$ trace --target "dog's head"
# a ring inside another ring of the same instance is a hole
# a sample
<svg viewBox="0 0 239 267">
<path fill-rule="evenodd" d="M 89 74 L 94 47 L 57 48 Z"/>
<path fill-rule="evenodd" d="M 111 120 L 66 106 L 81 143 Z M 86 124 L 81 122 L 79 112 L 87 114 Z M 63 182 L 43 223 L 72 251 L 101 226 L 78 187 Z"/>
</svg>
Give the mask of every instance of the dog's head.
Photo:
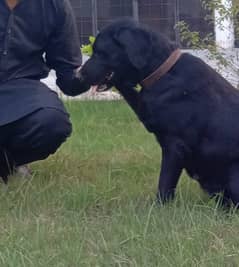
<svg viewBox="0 0 239 267">
<path fill-rule="evenodd" d="M 101 31 L 98 35 L 93 46 L 93 56 L 86 62 L 81 70 L 80 74 L 81 80 L 92 85 L 100 85 L 105 84 L 107 89 L 114 85 L 118 85 L 122 86 L 127 85 L 132 87 L 139 83 L 166 60 L 172 51 L 176 48 L 175 44 L 171 43 L 163 36 L 138 25 L 138 23 L 132 20 L 124 19 L 113 23 Z"/>
<path fill-rule="evenodd" d="M 105 84 L 109 87 L 122 80 L 136 84 L 140 81 L 140 75 L 142 71 L 147 65 L 152 54 L 152 33 L 139 27 L 136 22 L 129 20 L 125 20 L 123 21 L 118 21 L 110 25 L 101 31 L 98 35 L 93 46 L 93 55 L 84 65 L 80 73 L 81 78 L 92 85 L 100 85 Z"/>
</svg>

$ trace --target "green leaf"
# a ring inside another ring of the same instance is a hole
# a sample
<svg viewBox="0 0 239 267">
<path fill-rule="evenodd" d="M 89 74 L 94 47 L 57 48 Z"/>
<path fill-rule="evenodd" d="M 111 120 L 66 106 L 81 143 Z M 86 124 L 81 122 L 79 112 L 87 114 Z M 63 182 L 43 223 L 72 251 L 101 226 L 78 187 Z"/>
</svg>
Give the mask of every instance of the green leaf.
<svg viewBox="0 0 239 267">
<path fill-rule="evenodd" d="M 86 55 L 87 56 L 91 57 L 93 53 L 93 45 L 95 41 L 95 37 L 93 36 L 89 36 L 89 43 L 84 45 L 82 45 L 81 50 L 82 54 Z"/>
</svg>

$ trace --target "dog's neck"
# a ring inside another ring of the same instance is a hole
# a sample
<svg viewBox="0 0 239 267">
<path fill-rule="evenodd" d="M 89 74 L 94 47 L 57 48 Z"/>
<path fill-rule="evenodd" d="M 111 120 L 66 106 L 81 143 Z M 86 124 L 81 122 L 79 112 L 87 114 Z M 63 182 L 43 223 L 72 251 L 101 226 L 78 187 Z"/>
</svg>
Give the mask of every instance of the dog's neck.
<svg viewBox="0 0 239 267">
<path fill-rule="evenodd" d="M 175 43 L 171 42 L 162 35 L 151 32 L 151 43 L 152 45 L 150 55 L 147 61 L 147 65 L 138 72 L 139 78 L 139 82 L 143 81 L 146 78 L 156 71 L 170 56 L 174 51 L 178 49 L 178 47 Z"/>
<path fill-rule="evenodd" d="M 153 70 L 149 73 L 151 74 L 146 75 L 140 83 L 143 87 L 147 88 L 150 87 L 157 81 L 167 73 L 171 70 L 171 69 L 177 62 L 181 56 L 182 53 L 181 53 L 180 49 L 177 49 L 173 51 L 163 63 L 158 63 L 158 67 L 154 67 L 156 66 L 154 65 L 150 68 Z"/>
</svg>

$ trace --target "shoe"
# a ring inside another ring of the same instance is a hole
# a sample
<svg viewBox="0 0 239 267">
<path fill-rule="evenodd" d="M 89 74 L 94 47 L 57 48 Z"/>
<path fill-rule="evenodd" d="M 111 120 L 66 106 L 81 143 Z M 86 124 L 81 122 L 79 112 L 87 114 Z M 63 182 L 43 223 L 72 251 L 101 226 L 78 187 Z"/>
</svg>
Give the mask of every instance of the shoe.
<svg viewBox="0 0 239 267">
<path fill-rule="evenodd" d="M 20 165 L 22 166 L 15 167 L 14 172 L 15 175 L 18 175 L 25 178 L 29 178 L 32 174 L 30 167 L 26 164 L 24 165 Z"/>
</svg>

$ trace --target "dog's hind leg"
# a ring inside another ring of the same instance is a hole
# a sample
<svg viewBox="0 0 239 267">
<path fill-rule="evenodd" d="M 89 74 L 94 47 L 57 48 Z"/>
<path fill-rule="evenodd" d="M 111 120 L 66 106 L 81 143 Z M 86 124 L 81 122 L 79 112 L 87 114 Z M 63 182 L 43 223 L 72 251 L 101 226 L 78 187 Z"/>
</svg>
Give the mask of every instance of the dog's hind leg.
<svg viewBox="0 0 239 267">
<path fill-rule="evenodd" d="M 231 201 L 232 203 L 238 207 L 239 207 L 239 163 L 238 165 L 234 165 L 231 169 L 229 173 L 228 181 L 224 192 L 224 203 L 228 203 L 227 204 Z"/>
</svg>

